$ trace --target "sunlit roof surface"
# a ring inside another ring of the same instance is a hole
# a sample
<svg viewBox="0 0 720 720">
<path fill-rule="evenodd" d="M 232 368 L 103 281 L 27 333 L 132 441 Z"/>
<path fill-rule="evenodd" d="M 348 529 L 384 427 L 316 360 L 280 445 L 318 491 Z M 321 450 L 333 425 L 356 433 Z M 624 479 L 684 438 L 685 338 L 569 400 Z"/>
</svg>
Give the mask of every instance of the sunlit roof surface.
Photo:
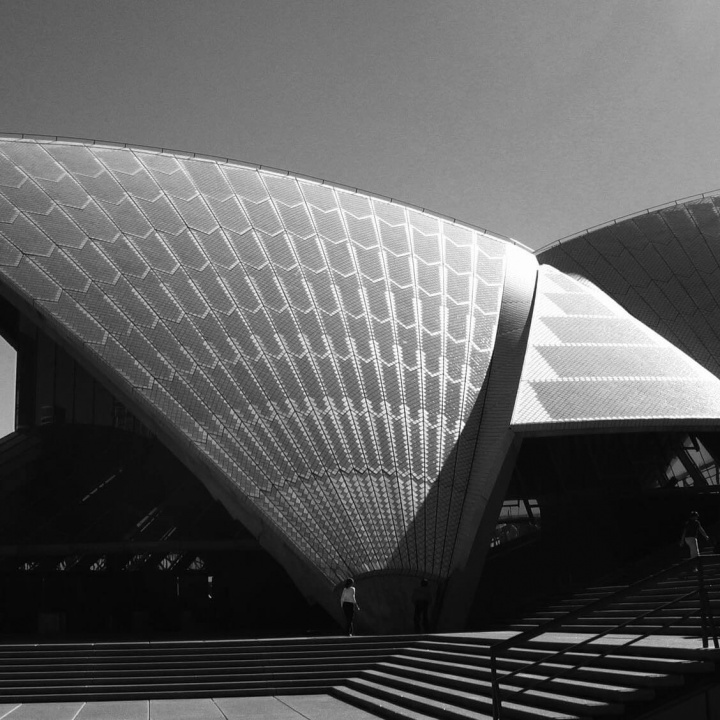
<svg viewBox="0 0 720 720">
<path fill-rule="evenodd" d="M 677 425 L 679 421 L 696 425 L 715 425 L 720 415 L 720 380 L 676 347 L 628 313 L 617 303 L 593 285 L 579 281 L 546 264 L 539 268 L 538 283 L 528 346 L 512 422 L 514 429 L 528 431 L 631 426 L 638 427 Z"/>
<path fill-rule="evenodd" d="M 538 255 L 539 262 L 585 277 L 619 302 L 627 311 L 681 349 L 714 374 L 720 377 L 720 193 L 714 193 L 645 212 L 587 232 L 543 250 Z"/>
<path fill-rule="evenodd" d="M 187 444 L 267 524 L 333 583 L 351 572 L 391 569 L 448 575 L 473 453 L 458 454 L 436 483 L 485 380 L 497 326 L 507 244 L 484 233 L 406 206 L 317 182 L 249 166 L 147 150 L 58 141 L 0 139 L 0 280 L 39 312 L 58 333 L 137 404 L 154 427 Z"/>
</svg>

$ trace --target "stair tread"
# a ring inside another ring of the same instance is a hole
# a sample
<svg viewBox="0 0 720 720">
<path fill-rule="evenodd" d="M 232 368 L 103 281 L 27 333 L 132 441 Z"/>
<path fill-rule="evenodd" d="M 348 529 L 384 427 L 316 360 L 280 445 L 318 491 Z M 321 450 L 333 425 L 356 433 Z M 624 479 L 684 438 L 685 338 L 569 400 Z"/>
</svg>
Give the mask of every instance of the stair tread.
<svg viewBox="0 0 720 720">
<path fill-rule="evenodd" d="M 331 692 L 334 696 L 351 704 L 380 711 L 382 715 L 405 720 L 429 720 L 430 716 L 424 713 L 418 712 L 385 699 L 377 698 L 370 696 L 348 687 L 337 687 Z M 493 720 L 491 715 L 464 710 L 462 716 L 471 720 Z"/>
<path fill-rule="evenodd" d="M 665 685 L 677 685 L 682 683 L 682 679 L 679 675 L 675 674 L 623 669 L 607 668 L 576 663 L 564 663 L 556 661 L 543 663 L 543 667 L 548 668 L 550 672 L 569 671 L 570 675 L 581 675 L 591 678 L 616 678 L 625 682 L 631 681 L 632 686 Z M 490 674 L 490 666 L 483 666 L 471 665 L 434 658 L 425 658 L 409 655 L 397 655 L 394 661 L 408 663 L 415 667 L 439 667 L 461 671 L 469 675 L 480 672 Z M 534 661 L 530 658 L 520 659 L 501 657 L 498 661 L 499 667 L 509 666 L 515 669 L 522 667 Z"/>
<path fill-rule="evenodd" d="M 6 667 L 0 664 L 0 674 L 26 668 L 42 668 L 79 671 L 89 669 L 105 671 L 139 667 L 177 669 L 197 667 L 226 667 L 231 668 L 254 667 L 271 667 L 275 668 L 294 667 L 299 665 L 315 667 L 328 667 L 364 665 L 394 656 L 391 654 L 374 656 L 366 658 L 354 658 L 350 657 L 341 659 L 325 658 L 319 659 L 309 658 L 303 662 L 300 658 L 295 663 L 288 659 L 279 659 L 265 658 L 254 661 L 227 659 L 198 659 L 190 660 L 182 659 L 174 661 L 169 659 L 161 663 L 152 659 L 148 659 L 122 663 L 115 662 L 109 663 L 81 662 L 72 661 L 60 662 L 56 660 L 49 662 L 45 661 L 35 662 L 28 660 L 24 662 L 8 663 Z"/>
<path fill-rule="evenodd" d="M 674 655 L 670 658 L 659 653 L 655 656 L 647 654 L 639 655 L 608 653 L 604 656 L 609 662 L 618 661 L 625 665 L 629 663 L 636 662 L 639 667 L 652 667 L 658 669 L 672 668 L 686 671 L 695 667 L 706 667 L 708 661 L 694 657 L 679 657 Z M 545 656 L 549 653 L 568 644 L 558 641 L 538 642 L 533 643 L 536 647 L 521 646 L 507 649 L 503 655 L 530 654 L 537 656 Z M 407 648 L 406 653 L 414 657 L 421 657 L 431 654 L 445 658 L 460 656 L 442 649 L 428 648 Z M 566 651 L 553 660 L 565 657 L 591 658 L 596 659 L 601 657 L 600 653 L 586 649 L 582 653 L 575 651 Z M 466 662 L 473 657 L 479 662 L 489 663 L 488 655 L 473 655 L 466 653 L 462 653 L 463 658 Z"/>
<path fill-rule="evenodd" d="M 627 646 L 621 645 L 611 645 L 612 650 L 603 654 L 608 657 L 614 659 L 620 657 L 634 661 L 651 659 L 656 662 L 665 661 L 676 663 L 686 671 L 693 668 L 706 669 L 714 666 L 714 658 L 720 659 L 720 651 L 696 648 L 691 648 L 656 646 L 647 646 L 636 644 Z M 573 644 L 561 639 L 546 638 L 542 640 L 535 639 L 532 644 L 538 649 L 543 648 L 557 649 L 569 648 L 565 653 L 599 657 L 601 645 L 574 650 L 568 650 Z M 607 651 L 608 646 L 604 646 Z"/>
<path fill-rule="evenodd" d="M 414 706 L 424 707 L 430 710 L 442 710 L 444 717 L 449 714 L 453 717 L 461 718 L 474 717 L 470 713 L 475 713 L 475 717 L 483 718 L 488 716 L 478 711 L 437 701 L 418 694 L 405 691 L 399 698 L 412 702 Z M 502 704 L 503 710 L 515 717 L 532 718 L 541 718 L 545 720 L 579 720 L 578 714 L 525 706 L 503 700 Z M 395 698 L 396 694 L 383 685 L 362 678 L 355 678 L 349 686 L 351 689 L 366 688 L 368 691 Z M 486 708 L 488 713 L 492 713 L 492 704 L 489 698 L 475 697 L 476 702 Z"/>
<path fill-rule="evenodd" d="M 220 692 L 233 697 L 250 697 L 265 694 L 279 695 L 314 694 L 328 693 L 331 687 L 323 684 L 315 686 L 308 685 L 303 687 L 278 685 L 267 688 L 270 693 L 258 693 L 257 687 L 235 688 L 174 688 L 142 689 L 142 691 L 111 688 L 86 688 L 81 692 L 50 692 L 32 695 L 22 692 L 11 694 L 3 694 L 3 703 L 68 702 L 83 702 L 117 700 L 190 699 L 217 697 Z"/>
<path fill-rule="evenodd" d="M 546 674 L 538 673 L 536 667 L 526 672 L 520 672 L 514 675 L 508 681 L 509 670 L 501 668 L 498 671 L 499 681 L 503 683 L 517 683 L 522 689 L 524 681 L 532 684 L 538 681 L 547 683 L 544 690 L 548 692 L 566 690 L 572 695 L 582 695 L 588 693 L 597 699 L 606 696 L 612 696 L 612 701 L 617 700 L 622 702 L 640 699 L 651 699 L 654 694 L 650 691 L 626 685 L 614 685 L 566 677 L 549 678 Z M 449 672 L 457 667 L 450 664 L 445 668 L 448 672 L 439 672 L 426 669 L 409 668 L 401 664 L 389 662 L 383 662 L 378 665 L 376 669 L 387 669 L 400 674 L 404 677 L 408 675 L 429 678 L 435 678 L 442 682 L 449 682 L 455 686 L 467 686 L 469 689 L 478 685 L 484 688 L 491 687 L 490 681 L 485 681 L 479 676 L 470 677 Z M 522 669 L 524 664 L 520 664 L 512 672 Z"/>
<path fill-rule="evenodd" d="M 192 673 L 172 675 L 161 673 L 137 673 L 120 676 L 113 674 L 102 675 L 98 674 L 76 675 L 65 676 L 39 673 L 9 678 L 0 678 L 0 688 L 17 685 L 21 683 L 40 682 L 48 684 L 73 683 L 101 684 L 110 681 L 120 684 L 126 685 L 130 683 L 145 684 L 155 684 L 161 682 L 171 684 L 193 681 L 200 682 L 228 682 L 236 679 L 243 682 L 288 679 L 293 680 L 317 679 L 330 680 L 340 680 L 348 677 L 348 673 L 336 672 L 330 670 L 319 672 L 300 672 L 290 670 L 282 673 L 266 672 L 260 671 L 256 672 L 239 674 L 235 673 L 217 674 L 209 673 Z M 361 668 L 356 672 L 362 672 L 365 668 Z"/>
<path fill-rule="evenodd" d="M 601 711 L 607 714 L 614 714 L 620 712 L 623 708 L 622 704 L 612 701 L 602 701 L 586 697 L 555 693 L 545 690 L 526 689 L 519 685 L 512 685 L 502 684 L 503 693 L 512 693 L 514 698 L 521 695 L 531 707 L 541 707 L 545 704 L 557 705 L 586 713 L 595 713 Z M 467 703 L 472 703 L 484 699 L 477 690 L 482 689 L 489 695 L 485 700 L 489 702 L 489 698 L 491 691 L 491 682 L 479 680 L 472 684 L 477 689 L 473 692 L 462 690 L 457 688 L 447 689 L 429 682 L 412 680 L 412 689 L 422 689 L 437 696 L 463 700 Z M 403 679 L 378 670 L 369 670 L 364 672 L 357 678 L 350 679 L 348 683 L 352 683 L 359 679 L 373 678 L 377 681 L 395 681 Z M 524 707 L 525 703 L 516 703 Z"/>
</svg>

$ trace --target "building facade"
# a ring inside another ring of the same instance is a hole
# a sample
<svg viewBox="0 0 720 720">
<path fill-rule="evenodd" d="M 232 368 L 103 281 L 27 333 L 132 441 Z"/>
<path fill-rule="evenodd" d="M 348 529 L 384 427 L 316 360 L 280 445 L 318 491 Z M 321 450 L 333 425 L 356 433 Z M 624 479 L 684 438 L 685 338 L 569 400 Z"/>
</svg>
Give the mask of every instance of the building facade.
<svg viewBox="0 0 720 720">
<path fill-rule="evenodd" d="M 84 369 L 108 397 L 105 419 L 119 407 L 174 454 L 285 569 L 302 593 L 338 617 L 338 588 L 351 575 L 365 594 L 368 628 L 400 627 L 406 598 L 421 577 L 430 578 L 443 596 L 437 622 L 448 628 L 464 623 L 525 442 L 538 437 L 614 432 L 713 433 L 720 417 L 716 286 L 717 214 L 713 198 L 666 210 L 550 248 L 537 256 L 518 244 L 446 218 L 387 199 L 274 170 L 215 159 L 147 149 L 54 139 L 7 137 L 0 140 L 0 292 L 28 327 L 36 328 Z M 49 389 L 49 368 L 28 379 L 19 347 L 19 426 L 39 425 L 49 414 L 79 424 L 106 423 L 64 383 Z"/>
</svg>

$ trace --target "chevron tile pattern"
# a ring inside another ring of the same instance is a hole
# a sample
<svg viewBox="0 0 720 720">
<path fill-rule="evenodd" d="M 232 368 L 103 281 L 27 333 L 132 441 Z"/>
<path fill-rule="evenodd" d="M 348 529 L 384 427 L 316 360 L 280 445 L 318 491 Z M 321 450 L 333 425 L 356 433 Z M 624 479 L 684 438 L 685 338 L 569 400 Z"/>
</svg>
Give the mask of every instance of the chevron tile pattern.
<svg viewBox="0 0 720 720">
<path fill-rule="evenodd" d="M 720 380 L 661 336 L 634 318 L 612 299 L 587 281 L 581 282 L 548 265 L 541 265 L 528 346 L 512 422 L 515 430 L 530 430 L 605 426 L 622 427 L 623 423 L 639 426 L 674 424 L 679 420 L 715 425 L 720 414 Z"/>
<path fill-rule="evenodd" d="M 0 282 L 27 302 L 142 408 L 144 415 L 192 449 L 293 547 L 333 583 L 351 573 L 390 569 L 448 575 L 472 457 L 458 457 L 442 484 L 436 482 L 463 429 L 486 376 L 497 324 L 507 245 L 496 238 L 400 204 L 286 174 L 234 163 L 148 150 L 86 143 L 8 138 L 0 140 Z"/>
</svg>

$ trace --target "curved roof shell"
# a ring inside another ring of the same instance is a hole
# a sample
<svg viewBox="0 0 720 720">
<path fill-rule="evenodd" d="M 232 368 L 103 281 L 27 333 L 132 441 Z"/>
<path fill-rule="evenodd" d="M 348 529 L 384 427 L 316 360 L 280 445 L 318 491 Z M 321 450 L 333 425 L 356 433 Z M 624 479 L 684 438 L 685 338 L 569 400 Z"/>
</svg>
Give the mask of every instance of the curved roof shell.
<svg viewBox="0 0 720 720">
<path fill-rule="evenodd" d="M 720 377 L 720 192 L 686 200 L 639 214 L 584 233 L 543 250 L 537 254 L 539 262 L 550 265 L 564 272 L 586 278 L 620 303 L 626 311 L 671 342 L 715 375 Z"/>
<path fill-rule="evenodd" d="M 676 425 L 715 426 L 720 415 L 720 380 L 670 342 L 635 318 L 610 297 L 586 280 L 566 275 L 550 265 L 540 265 L 529 339 L 512 424 L 514 430 L 528 432 L 631 427 L 649 429 Z"/>
<path fill-rule="evenodd" d="M 718 215 L 715 198 L 705 198 L 633 218 L 548 249 L 537 256 L 488 233 L 394 201 L 273 170 L 162 151 L 50 139 L 0 138 L 0 291 L 40 322 L 95 373 L 176 452 L 285 566 L 303 590 L 323 593 L 350 574 L 381 572 L 449 577 L 485 548 L 500 508 L 516 446 L 513 434 L 615 427 L 666 427 L 675 423 L 713 424 L 720 417 L 718 267 Z"/>
<path fill-rule="evenodd" d="M 387 200 L 256 167 L 148 150 L 83 143 L 9 138 L 0 141 L 0 282 L 15 300 L 31 305 L 52 330 L 103 376 L 150 426 L 205 469 L 205 482 L 236 497 L 259 537 L 269 533 L 333 584 L 351 573 L 390 570 L 447 576 L 451 570 L 475 452 L 476 440 L 457 446 L 485 381 L 498 325 L 508 243 L 452 221 Z"/>
</svg>

